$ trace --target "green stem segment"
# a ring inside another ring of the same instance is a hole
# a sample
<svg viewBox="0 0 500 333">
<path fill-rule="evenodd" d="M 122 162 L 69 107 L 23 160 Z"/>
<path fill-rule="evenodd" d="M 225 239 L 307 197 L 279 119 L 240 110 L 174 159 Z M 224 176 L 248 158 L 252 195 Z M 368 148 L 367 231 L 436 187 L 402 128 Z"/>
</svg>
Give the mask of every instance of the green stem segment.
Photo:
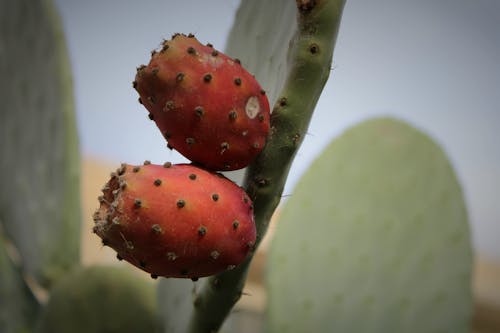
<svg viewBox="0 0 500 333">
<path fill-rule="evenodd" d="M 243 186 L 254 201 L 255 217 L 257 228 L 257 246 L 266 233 L 271 216 L 279 203 L 292 161 L 305 135 L 316 104 L 330 73 L 334 47 L 345 0 L 297 0 L 298 16 L 298 29 L 293 39 L 289 55 L 289 72 L 284 86 L 273 110 L 271 122 L 272 129 L 266 147 L 256 160 L 249 168 Z M 194 299 L 189 328 L 190 333 L 206 333 L 218 331 L 231 309 L 240 298 L 252 256 L 235 269 L 219 274 L 208 279 Z"/>
</svg>

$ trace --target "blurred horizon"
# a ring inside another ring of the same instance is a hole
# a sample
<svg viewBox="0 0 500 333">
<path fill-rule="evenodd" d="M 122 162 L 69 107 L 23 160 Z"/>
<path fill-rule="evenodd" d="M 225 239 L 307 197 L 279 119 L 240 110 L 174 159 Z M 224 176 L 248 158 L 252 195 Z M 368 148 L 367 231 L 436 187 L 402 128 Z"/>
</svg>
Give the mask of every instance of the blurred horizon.
<svg viewBox="0 0 500 333">
<path fill-rule="evenodd" d="M 301 175 L 332 139 L 354 124 L 371 117 L 390 116 L 403 120 L 430 135 L 446 151 L 463 187 L 469 213 L 475 250 L 486 257 L 500 261 L 500 247 L 497 240 L 500 228 L 500 124 L 500 2 L 489 0 L 468 1 L 460 0 L 423 1 L 419 2 L 351 0 L 346 3 L 334 56 L 333 70 L 319 102 L 308 133 L 292 167 L 284 194 L 290 194 Z M 166 144 L 156 127 L 147 117 L 147 113 L 137 101 L 137 95 L 131 86 L 136 67 L 149 61 L 149 52 L 175 32 L 192 33 L 203 43 L 209 42 L 223 51 L 239 0 L 189 1 L 148 0 L 140 2 L 112 0 L 98 1 L 56 0 L 64 25 L 73 71 L 80 145 L 83 156 L 102 159 L 107 162 L 140 163 L 146 159 L 159 163 L 169 160 L 176 163 L 187 161 L 178 154 L 167 149 Z"/>
</svg>

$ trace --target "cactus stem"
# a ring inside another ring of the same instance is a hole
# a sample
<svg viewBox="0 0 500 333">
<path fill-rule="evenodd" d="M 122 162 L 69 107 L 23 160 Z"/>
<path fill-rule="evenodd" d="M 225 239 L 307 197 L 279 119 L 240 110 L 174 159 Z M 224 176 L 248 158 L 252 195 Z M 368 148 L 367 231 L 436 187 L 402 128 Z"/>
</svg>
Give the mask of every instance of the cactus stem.
<svg viewBox="0 0 500 333">
<path fill-rule="evenodd" d="M 279 99 L 275 104 L 271 121 L 271 132 L 265 147 L 254 162 L 248 168 L 244 182 L 244 186 L 255 207 L 254 212 L 257 229 L 257 241 L 250 245 L 254 251 L 262 239 L 266 231 L 271 217 L 281 198 L 282 193 L 291 164 L 303 137 L 292 133 L 306 133 L 314 108 L 329 75 L 336 37 L 345 0 L 297 0 L 297 28 L 292 47 L 288 52 L 288 59 L 296 59 L 290 65 Z M 188 332 L 207 332 L 219 329 L 231 309 L 241 296 L 241 292 L 243 288 L 252 256 L 251 254 L 243 263 L 232 269 L 209 278 L 208 286 L 201 289 L 198 294 L 203 300 L 202 304 L 191 312 Z M 224 286 L 216 289 L 210 286 L 215 279 Z M 320 47 L 319 42 L 311 44 L 311 38 L 315 38 L 315 41 L 324 41 Z M 317 46 L 311 49 L 311 45 Z"/>
</svg>

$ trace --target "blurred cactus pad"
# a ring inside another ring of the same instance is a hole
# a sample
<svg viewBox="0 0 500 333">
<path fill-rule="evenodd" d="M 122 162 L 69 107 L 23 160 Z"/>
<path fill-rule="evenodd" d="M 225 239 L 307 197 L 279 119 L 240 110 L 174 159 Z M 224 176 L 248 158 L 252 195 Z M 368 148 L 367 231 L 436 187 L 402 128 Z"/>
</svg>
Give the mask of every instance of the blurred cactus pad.
<svg viewBox="0 0 500 333">
<path fill-rule="evenodd" d="M 60 19 L 51 1 L 46 0 L 36 1 L 25 0 L 7 1 L 1 0 L 0 6 L 0 97 L 3 106 L 0 115 L 0 180 L 0 222 L 7 240 L 18 251 L 22 273 L 42 287 L 48 287 L 60 276 L 79 263 L 80 208 L 79 193 L 79 155 L 70 67 Z"/>
<path fill-rule="evenodd" d="M 469 332 L 472 307 L 471 283 L 472 255 L 467 214 L 461 189 L 451 165 L 440 147 L 426 135 L 401 121 L 388 118 L 381 118 L 366 121 L 350 129 L 331 143 L 301 179 L 280 215 L 269 257 L 267 283 L 269 293 L 266 332 L 419 332 Z"/>
<path fill-rule="evenodd" d="M 80 268 L 66 276 L 56 284 L 52 291 L 49 302 L 42 313 L 36 332 L 45 333 L 69 332 L 74 333 L 114 333 L 159 332 L 159 326 L 156 314 L 156 293 L 152 283 L 139 277 L 126 268 L 117 267 L 96 266 L 85 268 Z"/>
</svg>

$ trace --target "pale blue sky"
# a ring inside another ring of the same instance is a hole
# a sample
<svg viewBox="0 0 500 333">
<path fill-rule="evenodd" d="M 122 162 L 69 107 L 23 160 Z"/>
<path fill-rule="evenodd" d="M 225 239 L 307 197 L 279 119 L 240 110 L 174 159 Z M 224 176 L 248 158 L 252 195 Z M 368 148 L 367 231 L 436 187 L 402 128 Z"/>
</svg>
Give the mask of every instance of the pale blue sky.
<svg viewBox="0 0 500 333">
<path fill-rule="evenodd" d="M 406 120 L 428 133 L 442 145 L 452 161 L 464 188 L 473 228 L 475 248 L 500 260 L 500 2 L 495 0 L 437 0 L 413 1 L 391 0 L 347 0 L 334 59 L 334 69 L 321 98 L 307 136 L 292 168 L 285 192 L 290 194 L 299 177 L 330 140 L 349 126 L 370 116 L 393 115 Z M 137 101 L 137 95 L 131 86 L 136 66 L 148 61 L 150 50 L 158 46 L 162 38 L 169 38 L 173 32 L 195 33 L 201 42 L 210 42 L 223 51 L 239 0 L 185 1 L 154 0 L 134 1 L 112 0 L 56 0 L 64 21 L 74 74 L 78 122 L 82 150 L 85 155 L 101 157 L 118 162 L 140 163 L 147 158 L 157 163 L 167 160 L 178 162 L 186 161 L 174 152 L 167 150 L 161 135 Z"/>
</svg>

